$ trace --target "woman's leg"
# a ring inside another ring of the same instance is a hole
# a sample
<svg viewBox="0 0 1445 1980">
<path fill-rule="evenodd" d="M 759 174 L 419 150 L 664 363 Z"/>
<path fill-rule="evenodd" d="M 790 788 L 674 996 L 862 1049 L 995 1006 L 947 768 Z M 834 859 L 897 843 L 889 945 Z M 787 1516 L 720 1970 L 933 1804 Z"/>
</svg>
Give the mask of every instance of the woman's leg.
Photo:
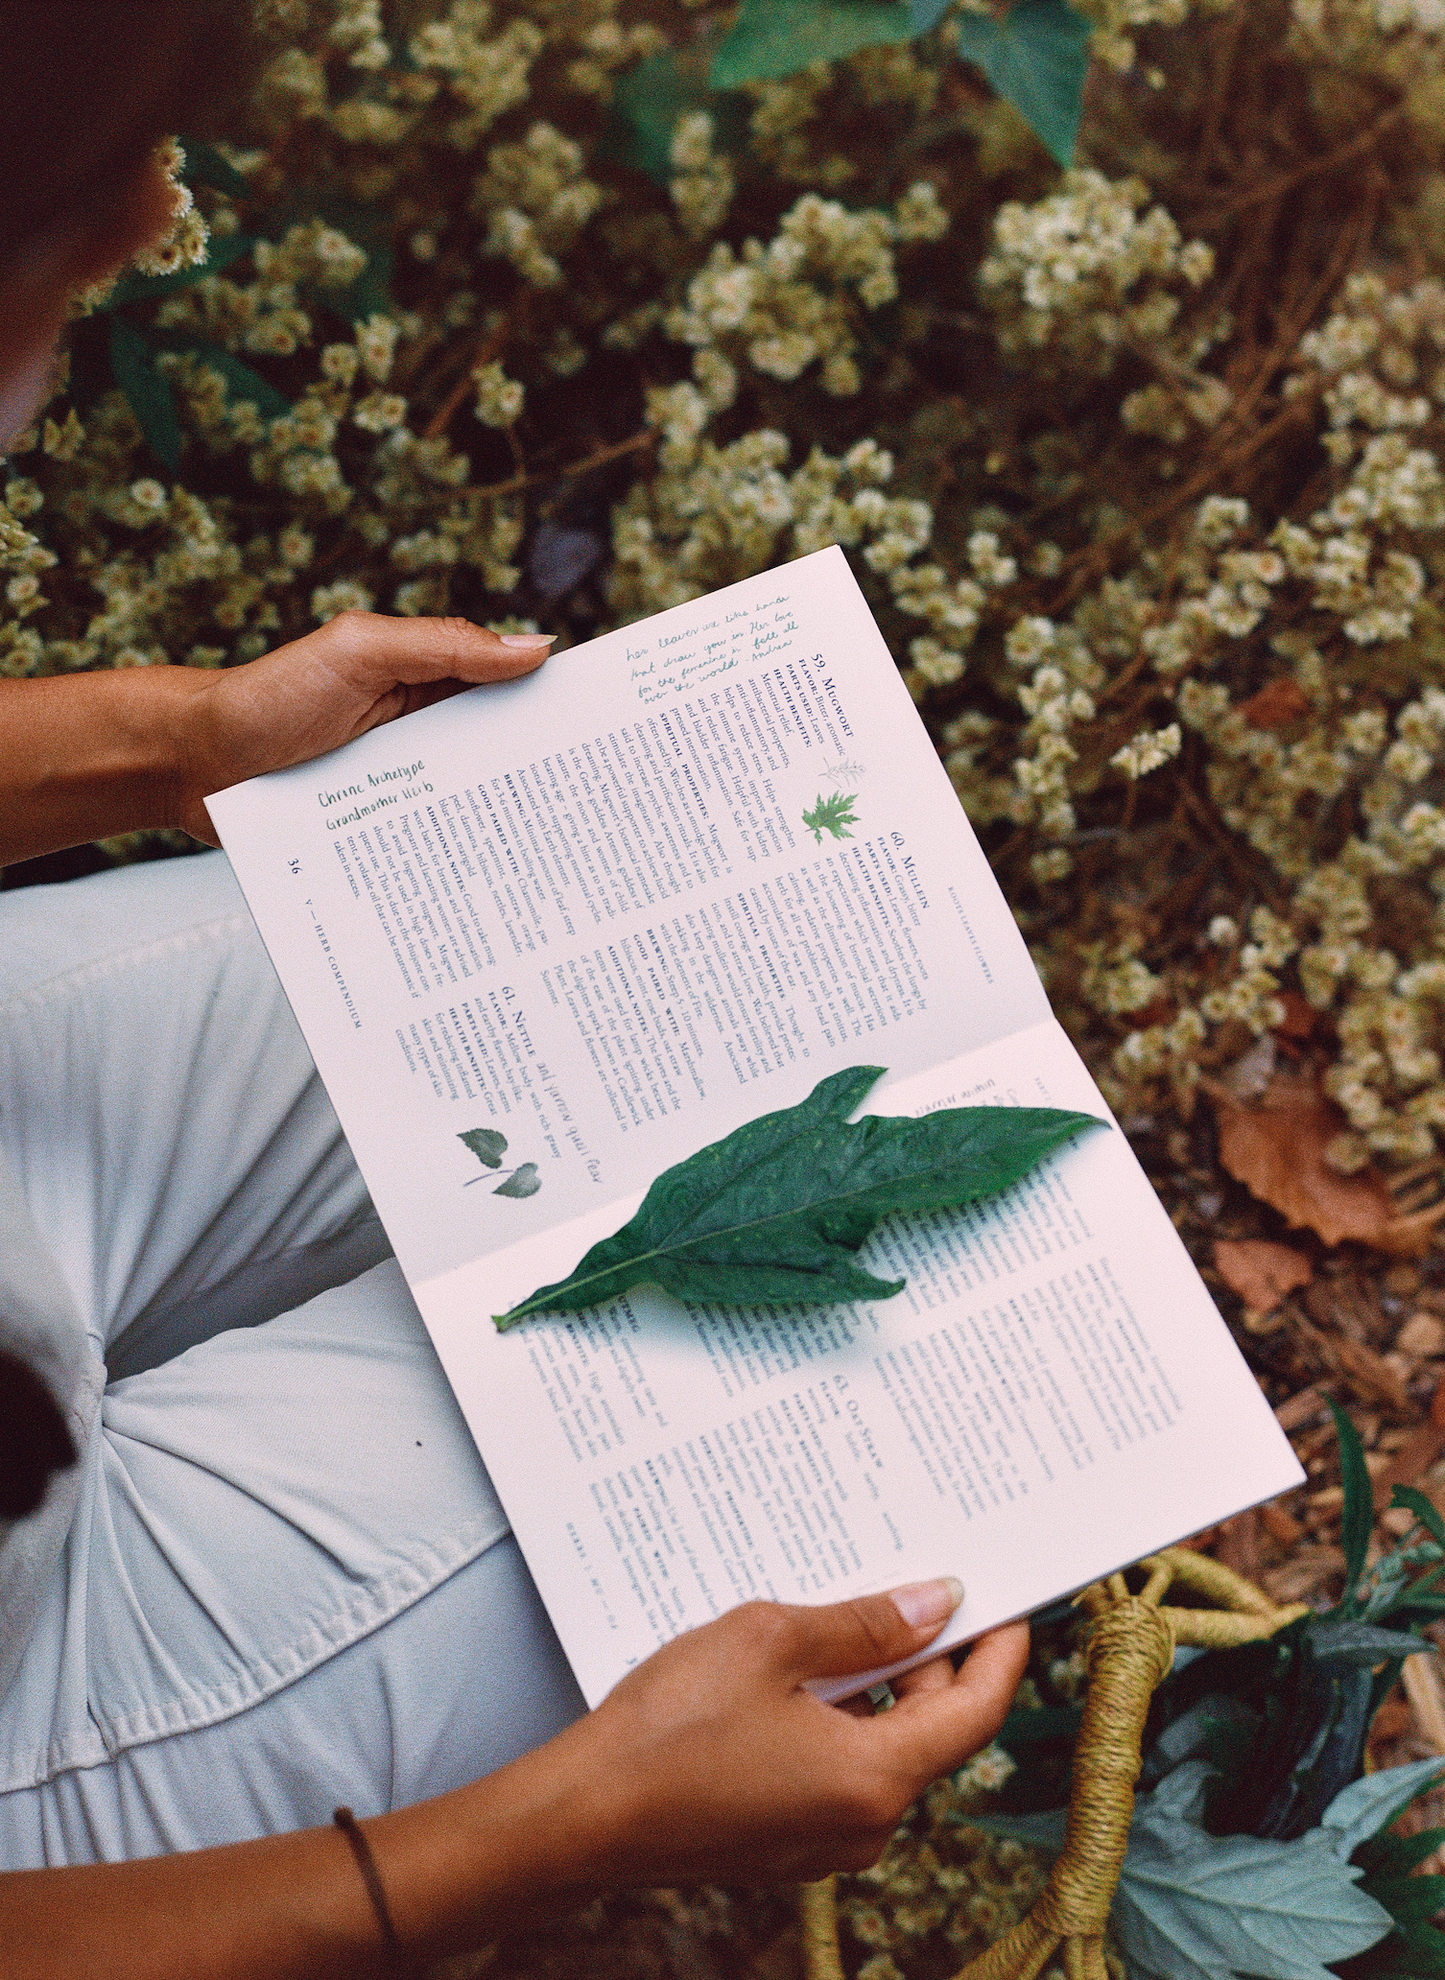
<svg viewBox="0 0 1445 1980">
<path fill-rule="evenodd" d="M 217 855 L 0 897 L 0 1142 L 113 1379 L 83 1464 L 77 1513 L 17 1674 L 0 1705 L 0 1864 L 182 1847 L 314 1820 L 340 1779 L 353 1806 L 374 1809 L 477 1773 L 576 1714 L 582 1703 L 519 1562 L 487 1479 L 395 1264 L 356 1274 L 385 1248 L 347 1147 L 225 865 Z"/>
</svg>

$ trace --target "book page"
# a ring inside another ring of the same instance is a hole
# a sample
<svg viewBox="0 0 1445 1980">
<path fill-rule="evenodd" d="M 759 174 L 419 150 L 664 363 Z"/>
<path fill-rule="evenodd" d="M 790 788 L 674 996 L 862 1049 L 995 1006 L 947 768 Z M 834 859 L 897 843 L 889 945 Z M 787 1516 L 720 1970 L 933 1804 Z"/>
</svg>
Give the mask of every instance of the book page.
<svg viewBox="0 0 1445 1980">
<path fill-rule="evenodd" d="M 1301 1481 L 1299 1465 L 1122 1133 L 1114 1124 L 1084 1133 L 1001 1196 L 955 1211 L 897 1220 L 865 1244 L 860 1262 L 882 1277 L 907 1279 L 903 1293 L 872 1304 L 776 1311 L 686 1306 L 649 1287 L 580 1318 L 540 1317 L 499 1335 L 488 1318 L 564 1270 L 637 1208 L 635 1195 L 565 1230 L 416 1286 L 416 1296 L 585 1695 L 594 1703 L 631 1667 L 677 1633 L 750 1598 L 822 1602 L 952 1573 L 966 1595 L 941 1644 L 964 1640 Z M 881 1084 L 866 1111 L 920 1114 L 956 1105 L 1047 1105 L 1108 1114 L 1075 1049 L 1052 1020 L 927 1073 Z"/>
<path fill-rule="evenodd" d="M 840 551 L 833 548 L 566 653 L 523 680 L 469 692 L 376 731 L 327 758 L 239 785 L 208 804 L 405 1272 L 413 1284 L 611 1202 L 750 1118 L 800 1101 L 825 1074 L 861 1062 L 914 1072 L 1048 1015 L 1042 988 L 977 842 Z M 459 1137 L 480 1132 L 493 1168 Z"/>
<path fill-rule="evenodd" d="M 564 654 L 526 679 L 457 696 L 313 762 L 223 792 L 208 804 L 381 1216 L 588 1700 L 677 1632 L 754 1596 L 817 1601 L 954 1572 L 968 1590 L 947 1641 L 963 1639 L 1299 1481 L 1298 1466 L 1121 1133 L 1088 1132 L 996 1202 L 879 1233 L 864 1262 L 908 1287 L 891 1301 L 790 1314 L 693 1309 L 648 1292 L 574 1319 L 538 1319 L 500 1337 L 490 1317 L 565 1272 L 631 1214 L 659 1172 L 760 1114 L 797 1103 L 828 1073 L 863 1063 L 887 1070 L 869 1110 L 904 1112 L 957 1104 L 1055 1105 L 1105 1113 L 1089 1075 L 1054 1022 L 1020 935 L 841 552 L 827 550 Z"/>
</svg>

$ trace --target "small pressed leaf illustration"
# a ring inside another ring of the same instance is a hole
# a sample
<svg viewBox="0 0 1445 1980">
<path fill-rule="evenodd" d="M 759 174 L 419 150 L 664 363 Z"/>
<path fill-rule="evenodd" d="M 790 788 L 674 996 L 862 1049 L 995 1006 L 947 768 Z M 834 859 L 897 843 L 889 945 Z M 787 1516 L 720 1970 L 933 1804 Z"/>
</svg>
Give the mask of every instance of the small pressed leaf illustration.
<svg viewBox="0 0 1445 1980">
<path fill-rule="evenodd" d="M 821 843 L 824 831 L 830 833 L 834 839 L 847 839 L 853 836 L 846 828 L 859 822 L 851 809 L 856 801 L 856 794 L 835 793 L 826 797 L 820 795 L 813 809 L 804 811 L 803 823 L 812 832 L 816 842 Z"/>
<path fill-rule="evenodd" d="M 508 1146 L 506 1138 L 496 1130 L 485 1128 L 478 1128 L 460 1133 L 458 1137 L 477 1157 L 484 1166 L 490 1169 L 498 1169 Z"/>
<path fill-rule="evenodd" d="M 1005 1188 L 1079 1131 L 1103 1124 L 1088 1114 L 1050 1109 L 983 1107 L 944 1110 L 921 1118 L 870 1116 L 850 1126 L 848 1119 L 884 1070 L 864 1065 L 831 1075 L 801 1104 L 752 1121 L 658 1177 L 631 1222 L 589 1251 L 566 1280 L 543 1287 L 495 1321 L 502 1331 L 534 1313 L 583 1311 L 644 1283 L 654 1283 L 682 1299 L 768 1306 L 889 1298 L 905 1283 L 879 1279 L 858 1266 L 855 1254 L 880 1221 L 894 1214 L 950 1208 Z"/>
<path fill-rule="evenodd" d="M 542 1185 L 536 1162 L 528 1162 L 517 1167 L 508 1179 L 497 1187 L 492 1193 L 499 1196 L 514 1198 L 525 1198 L 537 1193 Z"/>
</svg>

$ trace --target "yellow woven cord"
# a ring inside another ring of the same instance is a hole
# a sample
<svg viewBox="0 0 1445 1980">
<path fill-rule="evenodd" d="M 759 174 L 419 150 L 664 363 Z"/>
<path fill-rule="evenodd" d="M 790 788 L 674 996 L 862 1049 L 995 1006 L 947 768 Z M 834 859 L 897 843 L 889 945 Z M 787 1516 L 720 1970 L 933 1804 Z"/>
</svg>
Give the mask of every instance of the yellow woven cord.
<svg viewBox="0 0 1445 1980">
<path fill-rule="evenodd" d="M 1122 1573 L 1083 1591 L 1078 1601 L 1092 1620 L 1087 1653 L 1089 1687 L 1074 1755 L 1065 1840 L 1045 1888 L 1027 1917 L 964 1968 L 955 1980 L 1036 1980 L 1058 1952 L 1068 1980 L 1109 1980 L 1102 1940 L 1127 1846 L 1144 1729 L 1153 1692 L 1170 1668 L 1176 1644 L 1221 1649 L 1268 1637 L 1308 1610 L 1305 1604 L 1276 1609 L 1254 1585 L 1219 1563 L 1185 1549 L 1166 1549 L 1138 1564 L 1147 1579 L 1140 1595 L 1131 1595 Z M 838 1940 L 835 1878 L 802 1888 L 800 1903 L 807 1980 L 844 1980 Z M 1209 1609 L 1159 1606 L 1172 1585 L 1221 1606 Z"/>
<path fill-rule="evenodd" d="M 839 1943 L 836 1897 L 836 1877 L 831 1875 L 820 1881 L 804 1884 L 799 1889 L 799 1918 L 803 1944 L 804 1970 L 807 1980 L 844 1980 Z"/>
</svg>

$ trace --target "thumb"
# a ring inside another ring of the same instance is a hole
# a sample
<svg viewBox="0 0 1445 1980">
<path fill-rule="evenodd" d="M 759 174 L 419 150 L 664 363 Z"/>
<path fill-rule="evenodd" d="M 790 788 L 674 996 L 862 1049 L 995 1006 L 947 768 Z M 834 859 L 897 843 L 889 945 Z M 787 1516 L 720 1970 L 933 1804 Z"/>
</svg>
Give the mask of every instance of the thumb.
<svg viewBox="0 0 1445 1980">
<path fill-rule="evenodd" d="M 296 643 L 309 648 L 353 685 L 372 693 L 396 683 L 418 684 L 447 679 L 479 683 L 505 679 L 535 668 L 547 655 L 553 636 L 544 634 L 498 634 L 460 617 L 434 618 L 405 618 L 348 610 Z"/>
<path fill-rule="evenodd" d="M 800 1679 L 855 1675 L 908 1658 L 927 1647 L 959 1605 L 964 1593 L 961 1583 L 952 1577 L 904 1586 L 885 1594 L 858 1597 L 846 1602 L 817 1607 L 797 1606 L 788 1611 L 792 1626 L 782 1637 L 783 1662 L 788 1675 Z"/>
</svg>

